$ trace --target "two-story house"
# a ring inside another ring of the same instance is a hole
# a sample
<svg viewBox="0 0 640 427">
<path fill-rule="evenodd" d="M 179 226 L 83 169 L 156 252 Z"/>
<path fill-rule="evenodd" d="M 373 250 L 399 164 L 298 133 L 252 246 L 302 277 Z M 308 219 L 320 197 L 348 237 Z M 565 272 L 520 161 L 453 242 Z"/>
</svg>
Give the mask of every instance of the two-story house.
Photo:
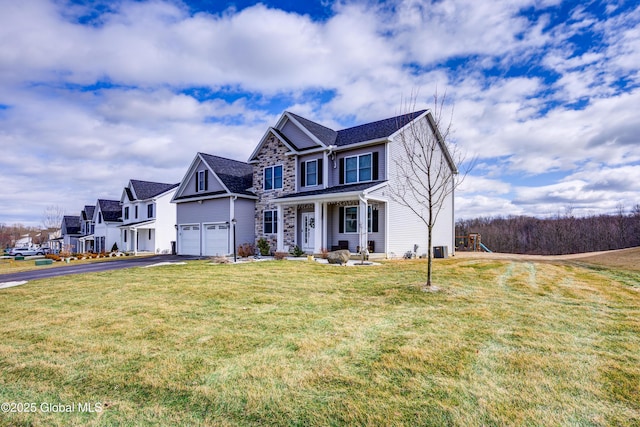
<svg viewBox="0 0 640 427">
<path fill-rule="evenodd" d="M 81 235 L 78 240 L 78 244 L 79 246 L 78 251 L 82 253 L 90 252 L 94 252 L 94 237 L 95 225 L 93 221 L 95 206 L 91 205 L 85 205 L 80 215 L 80 233 Z"/>
<path fill-rule="evenodd" d="M 81 236 L 80 223 L 81 225 L 80 216 L 74 216 L 64 215 L 62 220 L 60 233 L 62 240 L 62 246 L 60 249 L 75 253 L 79 251 L 79 244 L 78 240 Z"/>
<path fill-rule="evenodd" d="M 130 180 L 124 189 L 120 200 L 122 224 L 118 226 L 121 231 L 120 240 L 122 244 L 119 250 L 132 252 L 136 254 L 140 252 L 165 253 L 172 253 L 172 244 L 175 240 L 176 208 L 171 201 L 179 184 L 172 184 L 135 180 Z"/>
<path fill-rule="evenodd" d="M 197 153 L 175 194 L 172 202 L 176 203 L 177 219 L 176 227 L 177 237 L 177 253 L 181 255 L 230 255 L 239 244 L 255 242 L 255 232 L 254 215 L 256 196 L 251 192 L 253 173 L 253 167 L 246 163 L 203 153 Z"/>
<path fill-rule="evenodd" d="M 408 114 L 336 131 L 289 112 L 285 112 L 274 127 L 267 131 L 249 159 L 254 166 L 254 191 L 258 197 L 256 205 L 256 236 L 268 239 L 277 251 L 287 251 L 296 244 L 309 253 L 318 253 L 323 249 L 347 248 L 354 253 L 366 247 L 372 253 L 379 253 L 387 256 L 412 251 L 416 244 L 426 254 L 427 242 L 426 226 L 412 211 L 392 199 L 389 187 L 397 177 L 391 172 L 395 166 L 395 159 L 405 154 L 399 145 L 399 137 L 413 121 L 425 120 L 434 123 L 427 109 Z M 453 191 L 445 201 L 433 234 L 433 246 L 454 246 Z M 441 141 L 442 155 L 449 157 L 446 147 Z M 452 174 L 457 173 L 454 163 L 450 163 Z M 410 133 L 402 135 L 410 138 Z"/>
<path fill-rule="evenodd" d="M 395 172 L 398 162 L 405 155 L 400 142 L 404 138 L 412 138 L 411 125 L 420 123 L 427 126 L 439 142 L 439 152 L 447 162 L 451 174 L 458 173 L 427 109 L 337 131 L 289 112 L 284 112 L 274 127 L 268 129 L 251 155 L 248 164 L 198 153 L 173 200 L 189 204 L 178 207 L 178 253 L 209 254 L 204 228 L 206 223 L 226 225 L 233 219 L 253 214 L 253 233 L 244 235 L 246 224 L 242 224 L 243 236 L 239 243 L 265 238 L 270 244 L 273 252 L 290 250 L 296 245 L 308 253 L 319 253 L 323 250 L 346 249 L 356 253 L 366 248 L 372 253 L 382 256 L 401 255 L 417 247 L 420 254 L 427 252 L 427 231 L 423 221 L 409 208 L 394 200 L 390 191 L 399 179 Z M 454 248 L 453 190 L 444 201 L 433 232 L 433 245 Z M 210 158 L 236 172 L 235 178 L 243 183 L 232 190 L 224 182 Z M 226 243 L 216 248 L 222 253 L 232 253 L 229 235 L 220 232 L 220 240 Z M 207 172 L 217 177 L 212 181 L 207 181 Z M 207 182 L 214 182 L 212 189 L 207 187 Z M 237 204 L 241 196 L 244 203 Z"/>
<path fill-rule="evenodd" d="M 121 246 L 121 235 L 119 227 L 122 223 L 121 205 L 119 200 L 114 200 L 98 199 L 95 206 L 93 218 L 94 226 L 94 251 L 99 253 L 102 252 L 110 252 L 115 243 L 119 249 Z"/>
</svg>

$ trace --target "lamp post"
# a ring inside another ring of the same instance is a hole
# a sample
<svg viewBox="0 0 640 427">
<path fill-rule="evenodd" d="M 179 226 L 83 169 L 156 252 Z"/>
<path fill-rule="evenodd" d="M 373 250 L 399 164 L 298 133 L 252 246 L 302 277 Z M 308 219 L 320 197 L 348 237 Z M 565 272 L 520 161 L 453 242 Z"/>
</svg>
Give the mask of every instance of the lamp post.
<svg viewBox="0 0 640 427">
<path fill-rule="evenodd" d="M 233 245 L 234 263 L 238 262 L 237 261 L 237 257 L 236 240 L 236 224 L 237 222 L 235 218 L 234 217 L 231 221 L 233 230 Z"/>
</svg>

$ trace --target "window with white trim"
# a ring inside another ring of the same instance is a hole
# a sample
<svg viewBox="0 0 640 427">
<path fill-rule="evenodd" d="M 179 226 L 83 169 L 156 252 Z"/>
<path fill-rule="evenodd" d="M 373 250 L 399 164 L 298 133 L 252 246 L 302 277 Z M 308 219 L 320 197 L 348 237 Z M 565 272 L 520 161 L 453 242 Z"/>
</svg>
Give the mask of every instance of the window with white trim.
<svg viewBox="0 0 640 427">
<path fill-rule="evenodd" d="M 318 184 L 318 176 L 317 165 L 318 163 L 316 159 L 311 161 L 307 161 L 305 169 L 306 171 L 305 175 L 306 181 L 306 186 L 314 186 Z"/>
<path fill-rule="evenodd" d="M 344 233 L 357 233 L 358 231 L 357 225 L 358 225 L 358 206 L 353 206 L 349 207 L 344 207 Z"/>
<path fill-rule="evenodd" d="M 346 183 L 352 183 L 368 181 L 372 181 L 372 172 L 373 168 L 372 155 L 373 154 L 370 153 L 361 155 L 348 157 L 345 158 L 344 181 Z"/>
<path fill-rule="evenodd" d="M 197 172 L 197 190 L 198 192 L 202 191 L 206 191 L 207 181 L 206 170 L 201 170 Z"/>
<path fill-rule="evenodd" d="M 263 228 L 264 234 L 277 234 L 277 210 L 266 210 L 263 214 Z"/>
<path fill-rule="evenodd" d="M 264 190 L 268 190 L 281 189 L 283 186 L 283 169 L 282 165 L 275 166 L 265 167 L 264 172 Z"/>
<path fill-rule="evenodd" d="M 147 205 L 147 218 L 154 218 L 154 204 L 152 203 Z"/>
</svg>

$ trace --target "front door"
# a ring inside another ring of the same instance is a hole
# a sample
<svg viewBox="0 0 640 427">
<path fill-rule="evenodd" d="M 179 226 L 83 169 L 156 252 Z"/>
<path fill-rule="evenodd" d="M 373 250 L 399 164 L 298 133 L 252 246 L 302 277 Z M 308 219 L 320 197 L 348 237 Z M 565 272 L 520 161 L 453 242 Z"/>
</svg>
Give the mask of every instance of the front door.
<svg viewBox="0 0 640 427">
<path fill-rule="evenodd" d="M 314 251 L 315 225 L 315 213 L 302 213 L 302 249 L 306 251 Z"/>
</svg>

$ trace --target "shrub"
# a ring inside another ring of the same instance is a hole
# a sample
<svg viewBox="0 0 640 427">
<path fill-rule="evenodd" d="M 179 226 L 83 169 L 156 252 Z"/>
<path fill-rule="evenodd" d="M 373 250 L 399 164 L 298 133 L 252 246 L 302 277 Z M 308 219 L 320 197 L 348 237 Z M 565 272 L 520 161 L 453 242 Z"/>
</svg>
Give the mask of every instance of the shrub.
<svg viewBox="0 0 640 427">
<path fill-rule="evenodd" d="M 306 253 L 297 245 L 293 248 L 292 253 L 292 255 L 295 257 L 300 257 L 304 255 Z"/>
<path fill-rule="evenodd" d="M 115 241 L 111 249 L 111 252 L 117 252 L 118 250 L 117 242 L 116 244 Z"/>
<path fill-rule="evenodd" d="M 274 257 L 274 259 L 278 260 L 282 260 L 289 256 L 289 253 L 287 252 L 275 252 Z"/>
<path fill-rule="evenodd" d="M 240 257 L 246 257 L 253 256 L 255 253 L 255 247 L 253 244 L 249 243 L 245 243 L 240 245 L 239 245 L 237 249 L 237 255 Z"/>
<path fill-rule="evenodd" d="M 271 248 L 267 240 L 263 238 L 260 238 L 257 243 L 257 246 L 262 256 L 266 256 L 270 255 L 271 251 Z"/>
<path fill-rule="evenodd" d="M 46 259 L 50 259 L 57 262 L 61 260 L 60 256 L 53 254 L 48 254 L 44 256 Z"/>
</svg>

